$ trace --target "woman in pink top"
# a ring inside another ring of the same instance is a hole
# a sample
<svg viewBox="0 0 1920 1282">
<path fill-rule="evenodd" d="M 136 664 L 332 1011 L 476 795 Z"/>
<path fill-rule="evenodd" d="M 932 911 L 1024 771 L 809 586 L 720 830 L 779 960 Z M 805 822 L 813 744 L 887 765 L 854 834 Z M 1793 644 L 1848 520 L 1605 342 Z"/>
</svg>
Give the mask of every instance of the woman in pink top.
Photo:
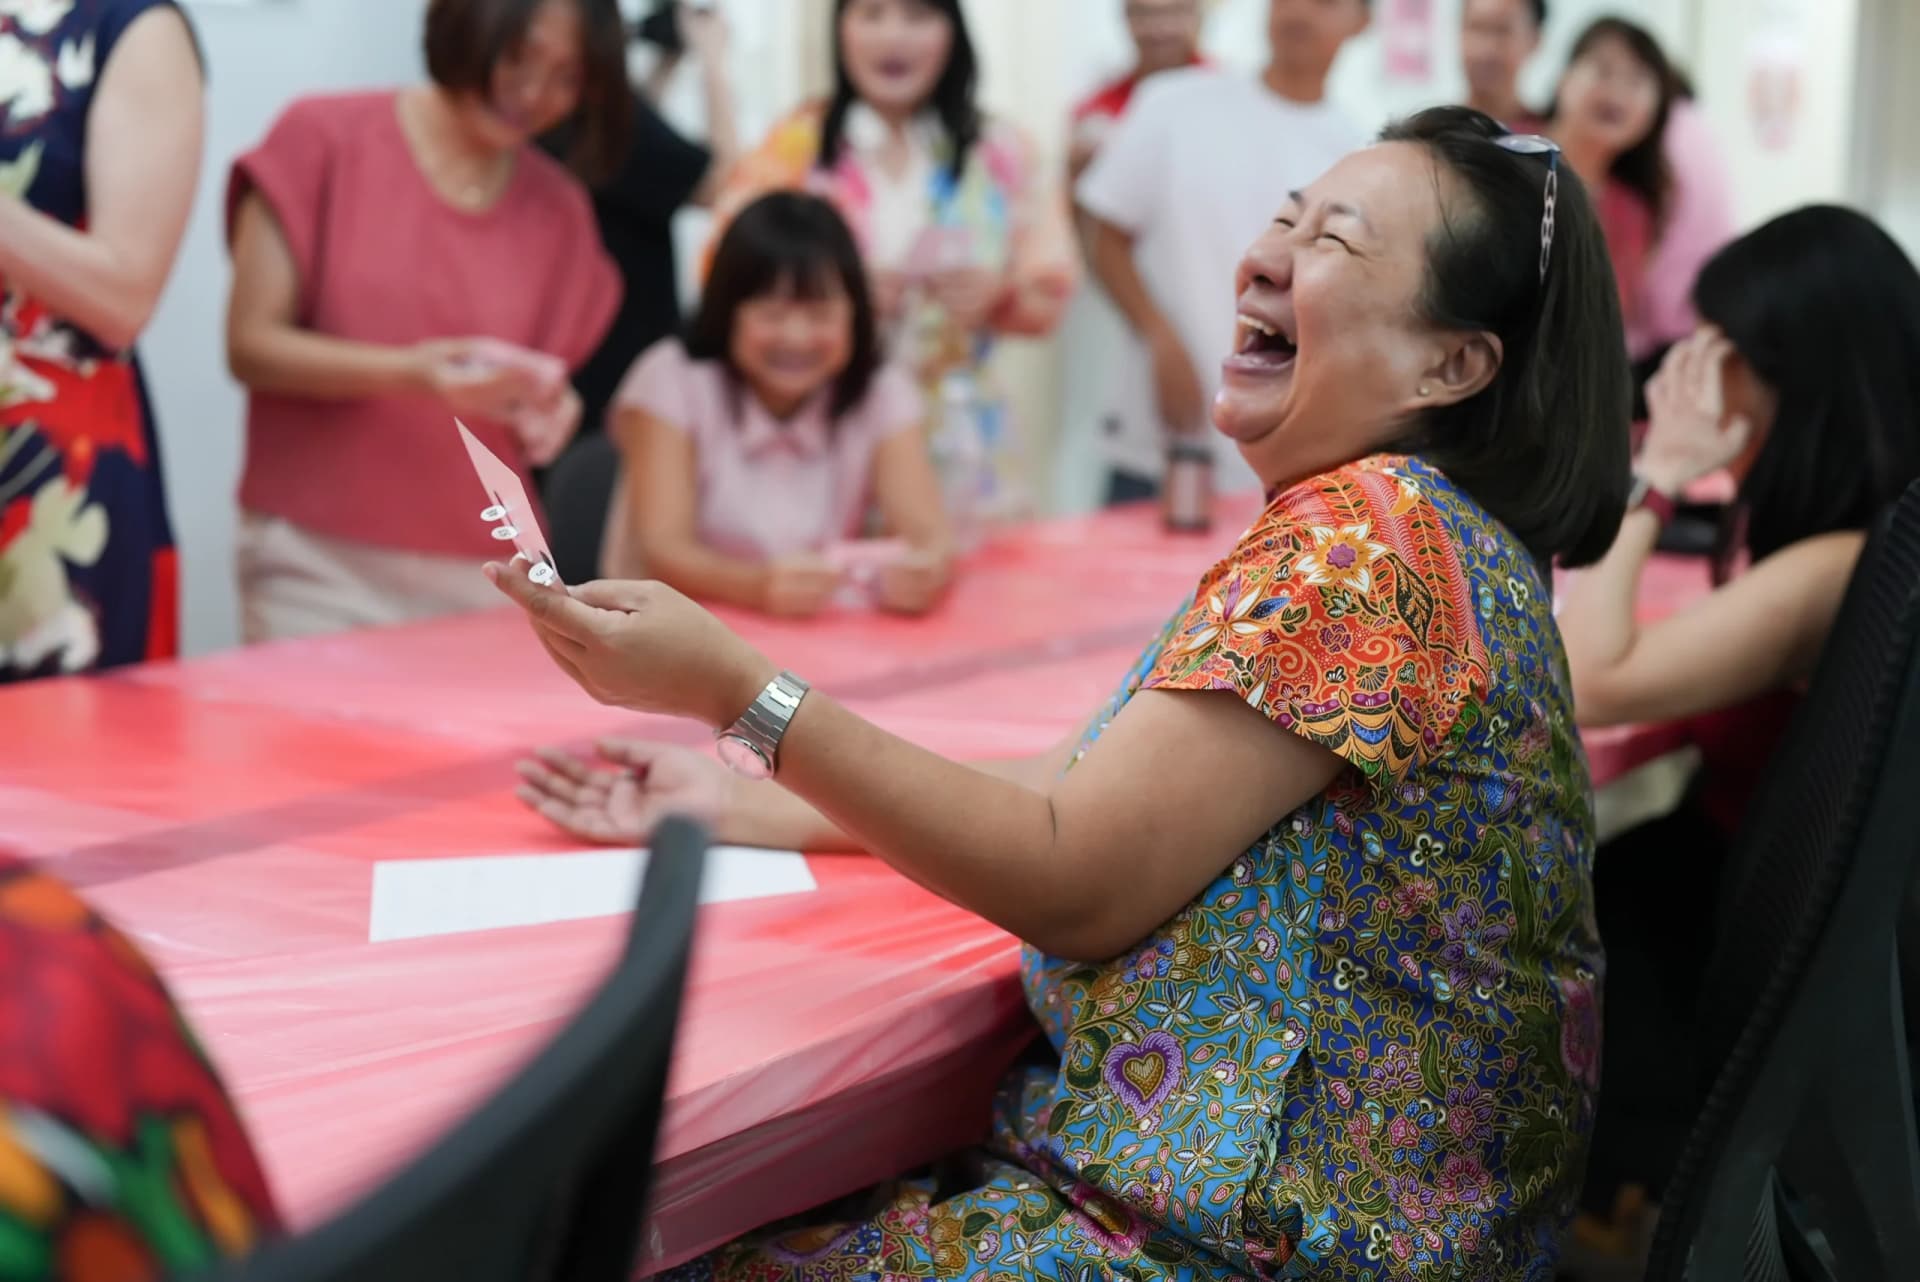
<svg viewBox="0 0 1920 1282">
<path fill-rule="evenodd" d="M 685 342 L 667 339 L 642 354 L 617 394 L 612 419 L 629 477 L 616 490 L 601 562 L 607 578 L 655 577 L 697 597 L 790 616 L 812 615 L 826 605 L 860 562 L 872 566 L 875 604 L 898 613 L 920 613 L 935 603 L 948 578 L 950 535 L 923 432 L 923 399 L 909 375 L 881 362 L 874 310 L 853 236 L 833 207 L 818 197 L 778 192 L 752 203 L 733 220 L 716 250 L 706 291 Z M 857 561 L 851 545 L 874 514 L 899 544 Z"/>
<path fill-rule="evenodd" d="M 451 420 L 458 414 L 489 448 L 520 470 L 550 462 L 575 429 L 580 407 L 566 376 L 591 354 L 619 302 L 618 274 L 602 248 L 585 186 L 529 141 L 573 119 L 576 170 L 593 177 L 618 160 L 630 115 L 621 20 L 614 0 L 430 0 L 424 46 L 432 84 L 403 90 L 311 98 L 292 103 L 259 146 L 234 164 L 227 201 L 234 272 L 228 322 L 229 367 L 250 392 L 240 555 L 243 630 L 248 641 L 376 625 L 491 604 L 473 585 L 472 558 L 491 549 L 481 494 Z"/>
<path fill-rule="evenodd" d="M 1614 266 L 1627 332 L 1633 333 L 1648 302 L 1648 268 L 1668 217 L 1673 179 L 1662 147 L 1675 83 L 1668 60 L 1655 39 L 1641 27 L 1616 17 L 1593 22 L 1576 41 L 1549 117 L 1549 130 L 1594 198 Z"/>
<path fill-rule="evenodd" d="M 1679 80 L 1662 143 L 1672 180 L 1671 208 L 1647 266 L 1642 304 L 1628 320 L 1628 352 L 1637 361 L 1645 361 L 1693 332 L 1698 320 L 1692 302 L 1693 289 L 1704 265 L 1734 238 L 1736 223 L 1731 179 L 1721 145 L 1683 80 Z"/>
</svg>

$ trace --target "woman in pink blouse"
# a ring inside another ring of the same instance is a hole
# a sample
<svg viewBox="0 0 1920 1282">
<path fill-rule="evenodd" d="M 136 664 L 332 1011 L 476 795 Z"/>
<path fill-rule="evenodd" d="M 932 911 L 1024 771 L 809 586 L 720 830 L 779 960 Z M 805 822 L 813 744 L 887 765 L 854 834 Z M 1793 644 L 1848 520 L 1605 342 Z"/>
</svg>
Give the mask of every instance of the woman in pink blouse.
<svg viewBox="0 0 1920 1282">
<path fill-rule="evenodd" d="M 591 354 L 619 302 L 618 276 L 599 239 L 587 191 L 576 176 L 529 144 L 543 132 L 574 121 L 574 170 L 591 178 L 617 163 L 630 114 L 621 21 L 615 0 L 429 0 L 424 31 L 428 86 L 304 99 L 289 105 L 263 142 L 234 164 L 227 200 L 234 273 L 228 321 L 228 364 L 249 392 L 247 455 L 241 490 L 240 581 L 245 638 L 252 641 L 391 623 L 490 604 L 472 584 L 472 557 L 491 548 L 480 492 L 452 423 L 457 414 L 494 453 L 523 472 L 552 460 L 576 428 L 580 406 L 566 376 Z"/>
<path fill-rule="evenodd" d="M 1627 332 L 1634 333 L 1648 304 L 1648 270 L 1671 213 L 1673 181 L 1663 144 L 1676 83 L 1667 58 L 1650 32 L 1620 18 L 1603 18 L 1592 23 L 1576 41 L 1549 117 L 1549 130 L 1595 200 L 1615 272 Z"/>
<path fill-rule="evenodd" d="M 920 613 L 935 603 L 948 578 L 950 539 L 938 482 L 922 436 L 923 398 L 907 373 L 882 363 L 875 314 L 853 235 L 829 203 L 800 193 L 773 193 L 750 204 L 733 220 L 718 246 L 703 299 L 685 340 L 664 339 L 638 359 L 616 397 L 611 421 L 630 477 L 617 487 L 601 558 L 607 578 L 657 578 L 697 598 L 793 617 L 818 613 L 864 567 L 875 605 L 897 613 Z M 873 515 L 896 544 L 858 544 Z"/>
</svg>

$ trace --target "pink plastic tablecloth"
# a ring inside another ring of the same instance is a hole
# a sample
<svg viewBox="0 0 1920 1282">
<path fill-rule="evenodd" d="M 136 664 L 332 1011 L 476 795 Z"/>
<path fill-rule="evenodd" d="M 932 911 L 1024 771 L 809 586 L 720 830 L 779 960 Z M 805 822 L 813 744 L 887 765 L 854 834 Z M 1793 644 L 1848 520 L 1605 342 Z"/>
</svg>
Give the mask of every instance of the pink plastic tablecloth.
<svg viewBox="0 0 1920 1282">
<path fill-rule="evenodd" d="M 0 691 L 0 838 L 40 857 L 132 932 L 163 968 L 234 1089 L 293 1222 L 308 1225 L 379 1179 L 467 1110 L 551 1034 L 605 971 L 626 925 L 619 917 L 370 944 L 371 868 L 380 861 L 568 849 L 570 844 L 513 802 L 511 763 L 531 746 L 621 731 L 696 742 L 689 728 L 596 707 L 564 681 L 509 611 L 317 640 Z M 861 857 L 812 856 L 813 893 L 704 906 L 670 1096 L 647 1256 L 656 1267 L 975 1139 L 983 1130 L 990 1086 L 1029 1035 L 1011 938 Z M 982 552 L 940 615 L 915 624 L 852 614 L 805 626 L 736 619 L 758 645 L 886 726 L 954 756 L 1010 755 L 1044 748 L 1086 715 L 1253 509 L 1242 505 L 1208 537 L 1165 537 L 1144 510 L 1034 527 Z M 1609 733 L 1589 743 L 1600 783 L 1675 745 L 1659 731 Z M 1649 609 L 1661 613 L 1706 585 L 1697 565 L 1659 564 L 1649 582 Z"/>
</svg>

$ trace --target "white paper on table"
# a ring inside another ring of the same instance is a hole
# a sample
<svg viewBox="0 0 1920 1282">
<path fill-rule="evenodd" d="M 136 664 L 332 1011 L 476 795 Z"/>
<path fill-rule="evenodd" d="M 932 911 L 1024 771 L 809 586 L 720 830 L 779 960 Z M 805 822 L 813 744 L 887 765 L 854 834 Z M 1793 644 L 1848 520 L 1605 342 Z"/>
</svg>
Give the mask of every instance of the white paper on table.
<svg viewBox="0 0 1920 1282">
<path fill-rule="evenodd" d="M 572 852 L 382 861 L 374 865 L 368 941 L 382 942 L 617 915 L 634 909 L 649 852 L 596 849 Z M 699 899 L 702 904 L 808 893 L 817 886 L 804 857 L 797 852 L 722 846 L 709 849 Z"/>
</svg>

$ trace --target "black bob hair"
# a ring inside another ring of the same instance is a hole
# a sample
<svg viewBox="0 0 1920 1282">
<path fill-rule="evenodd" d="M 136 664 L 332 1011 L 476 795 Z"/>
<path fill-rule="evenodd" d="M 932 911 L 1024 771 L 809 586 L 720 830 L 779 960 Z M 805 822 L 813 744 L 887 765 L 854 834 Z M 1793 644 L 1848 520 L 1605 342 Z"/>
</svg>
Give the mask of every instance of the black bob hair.
<svg viewBox="0 0 1920 1282">
<path fill-rule="evenodd" d="M 1592 204 L 1568 165 L 1559 163 L 1551 256 L 1542 280 L 1541 247 L 1549 156 L 1512 152 L 1495 141 L 1509 132 L 1489 116 L 1465 107 L 1432 108 L 1386 127 L 1380 140 L 1420 146 L 1434 159 L 1442 220 L 1430 244 L 1420 308 L 1428 323 L 1447 330 L 1483 331 L 1499 338 L 1502 361 L 1489 386 L 1465 400 L 1424 412 L 1394 448 L 1419 454 L 1444 472 L 1509 529 L 1543 564 L 1586 565 L 1603 557 L 1618 533 L 1630 487 L 1631 376 L 1618 297 L 1608 253 Z"/>
<path fill-rule="evenodd" d="M 968 155 L 982 132 L 982 118 L 975 101 L 979 66 L 959 0 L 911 0 L 916 4 L 937 12 L 951 23 L 953 38 L 948 60 L 932 92 L 930 104 L 940 121 L 951 147 L 950 175 L 956 182 L 964 171 Z M 838 160 L 847 113 L 858 99 L 839 42 L 839 20 L 853 0 L 835 0 L 833 21 L 835 84 L 822 124 L 817 162 L 819 168 L 829 168 Z"/>
<path fill-rule="evenodd" d="M 1698 315 L 1721 330 L 1739 355 L 1779 398 L 1773 424 L 1742 484 L 1727 539 L 1744 519 L 1746 547 L 1756 561 L 1799 540 L 1838 530 L 1864 530 L 1920 473 L 1920 272 L 1892 238 L 1873 220 L 1850 208 L 1816 204 L 1781 215 L 1723 248 L 1701 271 L 1692 294 Z"/>
<path fill-rule="evenodd" d="M 563 142 L 565 163 L 589 185 L 601 183 L 619 172 L 631 138 L 633 103 L 626 70 L 626 31 L 616 0 L 575 0 L 583 30 L 584 81 L 577 110 L 553 134 Z M 443 89 L 491 100 L 495 66 L 519 45 L 544 0 L 430 0 L 425 15 L 423 41 L 425 61 L 430 78 Z"/>
<path fill-rule="evenodd" d="M 852 305 L 852 350 L 848 364 L 835 381 L 829 415 L 836 419 L 860 404 L 882 362 L 877 322 L 858 248 L 846 223 L 830 203 L 809 194 L 781 191 L 765 195 L 746 206 L 730 223 L 716 248 L 700 304 L 687 329 L 684 345 L 691 359 L 720 361 L 737 389 L 741 375 L 731 357 L 731 339 L 739 307 L 755 298 L 783 292 L 805 299 L 821 299 L 844 293 Z"/>
</svg>

